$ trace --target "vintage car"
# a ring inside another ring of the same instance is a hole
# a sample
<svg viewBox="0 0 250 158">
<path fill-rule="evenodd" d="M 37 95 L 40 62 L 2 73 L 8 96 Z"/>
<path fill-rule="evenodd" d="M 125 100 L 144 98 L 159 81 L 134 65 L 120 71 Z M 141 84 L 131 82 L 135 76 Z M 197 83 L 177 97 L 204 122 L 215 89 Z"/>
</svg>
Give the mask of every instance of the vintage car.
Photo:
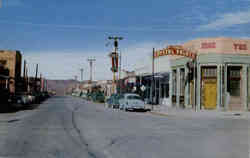
<svg viewBox="0 0 250 158">
<path fill-rule="evenodd" d="M 123 95 L 121 94 L 112 94 L 106 101 L 106 107 L 110 107 L 115 109 L 119 109 L 120 108 L 120 104 L 119 100 L 123 98 Z"/>
<path fill-rule="evenodd" d="M 142 111 L 146 110 L 144 101 L 142 99 L 139 95 L 131 93 L 125 93 L 121 99 L 119 100 L 120 104 L 120 109 L 122 110 L 129 111 L 144 110 Z"/>
</svg>

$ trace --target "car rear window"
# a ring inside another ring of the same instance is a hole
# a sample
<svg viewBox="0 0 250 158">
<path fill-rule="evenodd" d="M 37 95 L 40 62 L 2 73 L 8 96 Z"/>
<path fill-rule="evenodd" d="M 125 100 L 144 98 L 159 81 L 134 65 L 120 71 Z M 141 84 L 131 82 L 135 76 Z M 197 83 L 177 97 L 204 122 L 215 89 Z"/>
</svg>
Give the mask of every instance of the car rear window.
<svg viewBox="0 0 250 158">
<path fill-rule="evenodd" d="M 133 95 L 129 95 L 131 96 L 127 96 L 127 99 L 137 99 L 141 100 L 141 97 L 139 96 Z"/>
</svg>

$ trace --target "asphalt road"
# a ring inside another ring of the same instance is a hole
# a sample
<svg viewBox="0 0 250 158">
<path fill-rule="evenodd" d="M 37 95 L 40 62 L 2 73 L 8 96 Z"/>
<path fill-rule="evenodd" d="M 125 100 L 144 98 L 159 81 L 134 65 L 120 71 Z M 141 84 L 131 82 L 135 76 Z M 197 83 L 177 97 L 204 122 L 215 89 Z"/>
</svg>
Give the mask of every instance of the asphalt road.
<svg viewBox="0 0 250 158">
<path fill-rule="evenodd" d="M 224 158 L 239 158 L 249 157 L 249 127 L 249 121 L 246 119 L 218 118 L 205 117 L 199 118 L 186 118 L 174 116 L 159 116 L 148 113 L 140 113 L 117 111 L 110 109 L 105 109 L 102 104 L 96 104 L 85 101 L 79 98 L 67 97 L 55 97 L 48 100 L 35 109 L 19 112 L 12 114 L 0 114 L 0 158 L 4 157 L 13 158 L 19 157 L 32 158 L 183 158 L 209 158 L 213 157 Z"/>
</svg>

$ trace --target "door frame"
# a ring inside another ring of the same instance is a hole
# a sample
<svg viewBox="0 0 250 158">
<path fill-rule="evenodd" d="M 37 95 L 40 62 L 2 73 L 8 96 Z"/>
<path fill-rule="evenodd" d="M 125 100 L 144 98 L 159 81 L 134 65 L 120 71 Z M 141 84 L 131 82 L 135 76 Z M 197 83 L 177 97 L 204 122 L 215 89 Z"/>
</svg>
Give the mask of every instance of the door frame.
<svg viewBox="0 0 250 158">
<path fill-rule="evenodd" d="M 228 67 L 232 67 L 236 66 L 237 67 L 241 67 L 241 85 L 242 83 L 241 88 L 242 86 L 241 93 L 243 95 L 239 96 L 242 98 L 243 102 L 242 101 L 241 106 L 243 106 L 244 111 L 245 110 L 247 109 L 246 105 L 247 107 L 247 101 L 245 104 L 245 96 L 247 96 L 248 92 L 247 91 L 247 83 L 248 85 L 247 77 L 248 79 L 247 74 L 247 70 L 246 73 L 246 77 L 244 78 L 245 73 L 244 70 L 246 68 L 250 65 L 246 64 L 236 63 L 225 63 L 223 64 L 224 66 L 224 85 L 225 83 L 224 91 L 224 95 L 226 96 L 228 87 Z M 228 97 L 224 97 L 224 101 L 225 105 L 224 104 L 224 108 L 227 112 L 229 109 L 229 104 L 227 104 L 227 98 Z M 247 94 L 244 95 L 244 93 L 245 93 Z M 246 86 L 243 85 L 245 84 Z"/>
</svg>

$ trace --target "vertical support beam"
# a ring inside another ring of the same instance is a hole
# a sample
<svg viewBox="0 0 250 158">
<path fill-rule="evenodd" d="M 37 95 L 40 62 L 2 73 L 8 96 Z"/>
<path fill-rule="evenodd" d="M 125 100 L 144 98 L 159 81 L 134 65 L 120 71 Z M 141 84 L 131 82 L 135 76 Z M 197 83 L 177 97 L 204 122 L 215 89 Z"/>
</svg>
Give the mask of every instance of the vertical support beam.
<svg viewBox="0 0 250 158">
<path fill-rule="evenodd" d="M 80 69 L 81 75 L 81 81 L 83 81 L 83 73 L 84 69 L 82 68 Z"/>
<path fill-rule="evenodd" d="M 169 96 L 170 104 L 172 107 L 173 104 L 172 103 L 173 89 L 173 70 L 171 67 L 171 71 L 169 77 Z"/>
<path fill-rule="evenodd" d="M 249 101 L 250 103 L 248 96 L 249 98 L 249 92 L 250 94 L 249 87 L 250 86 L 249 83 L 250 77 L 249 79 L 250 75 L 250 67 L 248 64 L 247 67 L 247 111 L 249 111 L 250 107 L 249 109 L 250 106 Z"/>
<path fill-rule="evenodd" d="M 122 53 L 121 52 L 117 55 L 119 55 L 119 77 L 118 82 L 119 80 L 118 84 L 119 82 L 119 93 L 120 95 L 122 90 L 121 89 L 121 71 L 122 67 L 121 66 L 122 62 L 121 64 L 122 60 Z M 141 83 L 140 84 L 141 86 Z"/>
<path fill-rule="evenodd" d="M 217 101 L 216 108 L 218 110 L 220 109 L 221 97 L 221 93 L 222 95 L 221 90 L 221 78 L 222 80 L 221 73 L 221 64 L 217 64 L 217 99 L 216 97 Z"/>
<path fill-rule="evenodd" d="M 195 86 L 196 94 L 196 104 L 197 110 L 200 110 L 201 108 L 201 90 L 200 92 L 201 88 L 201 68 L 200 64 L 197 63 L 197 72 L 196 77 L 197 75 L 196 80 L 196 88 Z"/>
<path fill-rule="evenodd" d="M 185 67 L 185 86 L 184 99 L 184 103 L 185 107 L 189 107 L 189 99 L 190 95 L 189 92 L 189 82 L 186 81 L 187 79 L 189 70 L 188 69 L 186 65 Z"/>
<path fill-rule="evenodd" d="M 243 90 L 243 102 L 244 110 L 247 111 L 248 111 L 248 105 L 247 107 L 248 102 L 248 98 L 247 91 L 248 88 L 247 83 L 248 82 L 247 79 L 248 78 L 247 75 L 248 77 L 247 70 L 247 65 L 243 65 L 242 77 L 243 81 L 243 85 L 242 88 L 243 86 L 242 92 Z"/>
<path fill-rule="evenodd" d="M 224 71 L 224 86 L 225 84 L 224 95 L 225 93 L 224 101 L 225 105 L 224 103 L 224 109 L 225 111 L 228 110 L 227 94 L 227 85 L 228 87 L 227 83 L 228 84 L 227 78 L 228 80 L 228 68 L 227 64 L 225 64 Z"/>
<path fill-rule="evenodd" d="M 162 83 L 163 87 L 162 86 L 163 90 L 163 96 L 161 97 L 166 98 L 166 84 L 164 79 L 163 81 L 163 85 Z"/>
<path fill-rule="evenodd" d="M 159 104 L 163 103 L 161 102 L 162 98 L 161 91 L 162 91 L 161 84 L 161 78 L 159 78 Z"/>
<path fill-rule="evenodd" d="M 35 92 L 37 92 L 37 86 L 38 72 L 38 64 L 36 64 L 36 68 L 35 81 Z"/>
<path fill-rule="evenodd" d="M 180 73 L 180 68 L 177 68 L 177 72 L 176 70 L 177 74 L 177 77 L 176 75 L 177 80 L 177 84 L 176 99 L 176 107 L 178 107 L 179 109 L 180 105 L 180 87 L 181 89 L 180 84 L 181 80 Z"/>
<path fill-rule="evenodd" d="M 151 83 L 151 95 L 150 93 L 151 97 L 151 101 L 152 107 L 151 108 L 153 111 L 153 106 L 154 100 L 153 93 L 155 89 L 155 84 L 154 69 L 155 68 L 154 65 L 155 60 L 154 62 L 155 58 L 154 56 L 155 50 L 155 48 L 153 48 L 152 55 L 152 76 L 151 80 L 152 78 Z"/>
<path fill-rule="evenodd" d="M 153 102 L 153 83 L 154 85 L 153 80 L 153 74 L 151 77 L 150 86 L 150 90 L 149 94 L 151 105 Z M 153 106 L 152 107 L 153 109 Z"/>
<path fill-rule="evenodd" d="M 154 78 L 154 93 L 155 91 L 154 97 L 155 95 L 154 100 L 155 105 L 157 102 L 157 90 L 158 92 L 157 85 L 157 79 Z"/>
</svg>

